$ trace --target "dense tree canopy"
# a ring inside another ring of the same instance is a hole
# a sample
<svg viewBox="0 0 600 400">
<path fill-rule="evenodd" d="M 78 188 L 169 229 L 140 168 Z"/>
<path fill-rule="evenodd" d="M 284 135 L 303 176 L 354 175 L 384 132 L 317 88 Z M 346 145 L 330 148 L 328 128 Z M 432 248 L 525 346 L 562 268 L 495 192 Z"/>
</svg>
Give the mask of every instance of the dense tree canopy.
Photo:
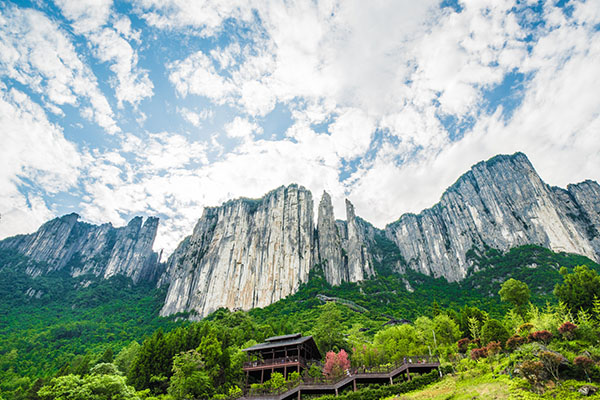
<svg viewBox="0 0 600 400">
<path fill-rule="evenodd" d="M 510 278 L 502 284 L 502 286 L 499 292 L 502 301 L 512 303 L 515 308 L 520 315 L 524 314 L 526 307 L 529 303 L 530 297 L 530 292 L 529 288 L 527 284 L 513 278 Z"/>
<path fill-rule="evenodd" d="M 600 298 L 600 275 L 595 271 L 588 268 L 586 265 L 575 267 L 571 274 L 566 267 L 561 268 L 560 272 L 563 277 L 563 283 L 555 286 L 554 293 L 558 299 L 566 304 L 571 310 L 576 312 L 581 309 L 588 311 L 592 310 L 594 306 L 594 299 Z"/>
</svg>

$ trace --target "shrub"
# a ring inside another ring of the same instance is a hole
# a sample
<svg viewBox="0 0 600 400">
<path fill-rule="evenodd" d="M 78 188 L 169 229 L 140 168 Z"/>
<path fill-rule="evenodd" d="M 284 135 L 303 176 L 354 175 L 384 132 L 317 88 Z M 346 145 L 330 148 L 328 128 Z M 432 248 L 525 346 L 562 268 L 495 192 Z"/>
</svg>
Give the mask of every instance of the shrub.
<svg viewBox="0 0 600 400">
<path fill-rule="evenodd" d="M 521 335 L 525 335 L 529 334 L 532 328 L 533 328 L 533 324 L 529 323 L 524 323 L 526 324 L 522 324 L 517 330 L 517 333 Z"/>
<path fill-rule="evenodd" d="M 484 348 L 478 348 L 471 350 L 471 359 L 473 360 L 477 360 L 481 358 L 484 358 L 488 356 L 488 351 L 486 347 L 482 347 Z"/>
<path fill-rule="evenodd" d="M 529 334 L 528 339 L 529 342 L 535 341 L 542 342 L 547 345 L 553 337 L 552 333 L 546 330 L 542 330 L 540 331 L 536 331 Z"/>
<path fill-rule="evenodd" d="M 520 373 L 533 387 L 543 380 L 543 373 L 544 367 L 542 361 L 534 361 L 526 360 L 520 365 L 519 369 Z"/>
<path fill-rule="evenodd" d="M 569 340 L 573 338 L 574 333 L 577 328 L 577 325 L 567 321 L 562 324 L 558 329 L 558 330 L 565 339 Z"/>
<path fill-rule="evenodd" d="M 504 344 L 510 335 L 507 329 L 502 325 L 500 321 L 494 319 L 490 319 L 482 326 L 481 337 L 482 341 L 484 345 L 487 345 L 489 342 L 496 341 Z"/>
<path fill-rule="evenodd" d="M 520 346 L 525 343 L 526 339 L 523 337 L 519 335 L 515 334 L 507 340 L 506 344 L 506 348 L 511 351 L 513 351 Z"/>
<path fill-rule="evenodd" d="M 584 371 L 585 374 L 588 380 L 589 381 L 590 381 L 589 372 L 591 368 L 595 365 L 595 363 L 591 358 L 584 356 L 578 356 L 574 358 L 573 363 L 576 367 Z"/>
<path fill-rule="evenodd" d="M 558 382 L 559 380 L 559 368 L 564 358 L 563 356 L 554 352 L 550 351 L 544 351 L 539 354 L 540 359 L 542 362 L 545 370 Z"/>
<path fill-rule="evenodd" d="M 492 356 L 499 353 L 500 352 L 502 348 L 500 344 L 500 342 L 489 342 L 486 348 L 488 355 Z"/>
<path fill-rule="evenodd" d="M 460 339 L 457 343 L 458 351 L 463 354 L 467 352 L 468 348 L 468 344 L 469 345 L 471 341 L 467 338 L 462 338 L 464 339 Z"/>
</svg>

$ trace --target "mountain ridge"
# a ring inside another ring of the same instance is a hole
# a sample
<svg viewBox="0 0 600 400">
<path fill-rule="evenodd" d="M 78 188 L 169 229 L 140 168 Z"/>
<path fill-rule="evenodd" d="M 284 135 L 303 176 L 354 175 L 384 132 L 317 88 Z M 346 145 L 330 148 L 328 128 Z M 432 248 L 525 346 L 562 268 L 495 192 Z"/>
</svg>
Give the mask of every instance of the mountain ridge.
<svg viewBox="0 0 600 400">
<path fill-rule="evenodd" d="M 161 316 L 190 311 L 193 319 L 202 318 L 218 308 L 247 309 L 266 306 L 295 292 L 301 284 L 307 282 L 311 270 L 317 264 L 323 269 L 325 280 L 332 285 L 365 280 L 384 272 L 400 274 L 413 270 L 452 282 L 464 279 L 474 262 L 467 254 L 480 254 L 490 247 L 501 251 L 527 244 L 539 245 L 552 250 L 581 254 L 596 261 L 600 261 L 600 185 L 591 180 L 569 185 L 564 189 L 547 185 L 539 176 L 525 154 L 519 152 L 511 155 L 499 155 L 474 165 L 443 192 L 439 202 L 417 214 L 407 212 L 381 230 L 356 215 L 352 203 L 346 199 L 346 220 L 336 219 L 329 194 L 324 192 L 319 203 L 315 219 L 312 193 L 299 184 L 280 186 L 257 199 L 241 198 L 229 200 L 220 206 L 205 208 L 191 234 L 182 241 L 164 264 L 160 264 L 152 247 L 159 219 L 149 217 L 143 225 L 140 217 L 134 218 L 126 227 L 114 228 L 109 224 L 96 226 L 79 222 L 72 214 L 63 217 L 68 224 L 46 223 L 35 234 L 18 236 L 0 241 L 0 248 L 13 248 L 62 269 L 77 252 L 84 255 L 77 268 L 70 267 L 73 274 L 90 272 L 104 278 L 117 274 L 133 277 L 134 281 L 157 281 L 157 286 L 168 288 Z M 99 238 L 103 248 L 112 250 L 104 270 L 93 258 L 102 252 L 87 245 L 90 237 Z M 75 246 L 65 244 L 74 227 L 81 231 Z M 57 235 L 53 253 L 50 238 L 52 231 Z M 41 238 L 42 248 L 34 238 Z M 111 244 L 110 235 L 117 241 Z M 57 229 L 44 229 L 48 225 Z"/>
</svg>

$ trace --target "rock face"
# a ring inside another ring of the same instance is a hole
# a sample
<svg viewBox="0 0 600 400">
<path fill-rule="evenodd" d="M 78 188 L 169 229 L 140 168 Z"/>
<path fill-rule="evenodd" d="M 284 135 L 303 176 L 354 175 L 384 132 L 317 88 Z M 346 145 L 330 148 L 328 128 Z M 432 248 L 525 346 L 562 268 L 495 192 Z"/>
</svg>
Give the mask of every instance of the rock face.
<svg viewBox="0 0 600 400">
<path fill-rule="evenodd" d="M 578 253 L 599 261 L 600 249 L 600 185 L 591 181 L 569 186 L 567 190 L 549 187 L 542 181 L 525 155 L 520 152 L 510 156 L 501 155 L 477 164 L 444 193 L 439 203 L 417 215 L 407 213 L 385 228 L 387 237 L 396 243 L 409 267 L 429 275 L 442 276 L 451 281 L 456 281 L 465 277 L 469 266 L 467 255 L 468 250 L 482 250 L 487 246 L 502 250 L 525 244 L 538 244 L 553 250 Z"/>
<path fill-rule="evenodd" d="M 333 285 L 338 285 L 343 282 L 355 282 L 363 280 L 374 275 L 373 263 L 365 242 L 364 231 L 357 220 L 352 204 L 346 199 L 346 221 L 335 221 L 331 199 L 328 193 L 324 192 L 319 205 L 317 229 L 317 249 L 315 258 L 321 263 L 326 280 Z"/>
<path fill-rule="evenodd" d="M 156 280 L 161 272 L 158 263 L 158 255 L 152 249 L 158 226 L 158 218 L 147 218 L 144 224 L 141 217 L 133 218 L 126 227 L 114 228 L 110 223 L 98 226 L 80 222 L 78 214 L 70 214 L 44 223 L 36 233 L 16 236 L 0 241 L 0 249 L 9 249 L 17 251 L 39 262 L 45 263 L 48 268 L 28 267 L 27 273 L 36 276 L 57 270 L 67 269 L 72 276 L 79 276 L 85 274 L 92 274 L 99 277 L 108 278 L 117 274 L 131 277 L 135 283 Z"/>
<path fill-rule="evenodd" d="M 197 317 L 202 317 L 221 307 L 249 309 L 268 305 L 294 292 L 301 282 L 306 282 L 313 263 L 313 203 L 311 193 L 302 187 L 293 185 L 286 187 L 280 187 L 258 200 L 241 199 L 230 201 L 219 207 L 205 209 L 192 234 L 181 243 L 167 262 L 167 269 L 159 284 L 170 284 L 161 316 L 184 311 L 195 311 Z"/>
<path fill-rule="evenodd" d="M 550 187 L 542 181 L 525 155 L 518 153 L 512 155 L 501 155 L 475 165 L 443 194 L 439 203 L 419 214 L 405 214 L 381 231 L 355 215 L 353 204 L 346 200 L 346 221 L 335 220 L 331 197 L 325 192 L 319 204 L 316 225 L 314 221 L 312 194 L 298 184 L 279 188 L 256 200 L 246 199 L 231 200 L 218 207 L 206 208 L 190 236 L 183 240 L 168 260 L 164 274 L 152 248 L 158 225 L 157 218 L 134 218 L 126 227 L 114 228 L 109 224 L 95 226 L 79 222 L 76 213 L 47 222 L 34 234 L 17 236 L 0 241 L 0 249 L 14 249 L 36 260 L 45 262 L 48 267 L 32 266 L 27 272 L 34 276 L 63 268 L 74 276 L 90 273 L 105 278 L 118 274 L 129 276 L 136 282 L 158 280 L 157 286 L 169 287 L 161 314 L 165 316 L 180 312 L 191 312 L 192 318 L 201 318 L 221 307 L 247 309 L 266 306 L 295 292 L 315 265 L 321 265 L 326 279 L 331 285 L 368 279 L 379 272 L 403 274 L 407 268 L 452 281 L 463 280 L 471 266 L 470 254 L 493 248 L 504 251 L 525 244 L 537 244 L 553 250 L 582 254 L 600 262 L 600 186 L 593 180 L 571 185 L 565 189 Z"/>
</svg>

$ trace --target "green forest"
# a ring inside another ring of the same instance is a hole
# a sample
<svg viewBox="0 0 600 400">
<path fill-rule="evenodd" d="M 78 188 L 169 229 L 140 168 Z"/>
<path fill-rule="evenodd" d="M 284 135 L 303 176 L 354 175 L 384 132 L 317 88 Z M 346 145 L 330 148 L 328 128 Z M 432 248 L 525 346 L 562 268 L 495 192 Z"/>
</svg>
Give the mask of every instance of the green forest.
<svg viewBox="0 0 600 400">
<path fill-rule="evenodd" d="M 246 381 L 241 366 L 248 358 L 242 350 L 271 336 L 296 333 L 313 336 L 322 354 L 335 361 L 346 358 L 352 367 L 384 368 L 409 355 L 434 354 L 440 357 L 444 377 L 435 372 L 407 382 L 385 387 L 367 387 L 338 396 L 343 399 L 469 398 L 469 390 L 491 390 L 501 398 L 580 398 L 582 389 L 592 391 L 600 382 L 600 266 L 585 257 L 551 251 L 531 244 L 502 252 L 492 249 L 467 254 L 473 265 L 466 279 L 457 284 L 409 271 L 401 275 L 388 268 L 399 255 L 388 251 L 379 258 L 376 279 L 333 287 L 326 282 L 319 264 L 313 268 L 309 281 L 296 293 L 267 307 L 246 312 L 221 309 L 199 322 L 189 322 L 185 313 L 167 318 L 158 317 L 166 292 L 153 286 L 135 285 L 123 276 L 102 280 L 87 276 L 74 277 L 58 272 L 33 278 L 24 271 L 36 264 L 15 252 L 0 251 L 0 398 L 5 399 L 234 399 L 242 396 Z M 274 375 L 265 383 L 252 385 L 253 392 L 277 393 L 300 383 L 306 375 L 335 379 L 341 368 L 326 369 L 316 364 L 302 374 Z"/>
</svg>

